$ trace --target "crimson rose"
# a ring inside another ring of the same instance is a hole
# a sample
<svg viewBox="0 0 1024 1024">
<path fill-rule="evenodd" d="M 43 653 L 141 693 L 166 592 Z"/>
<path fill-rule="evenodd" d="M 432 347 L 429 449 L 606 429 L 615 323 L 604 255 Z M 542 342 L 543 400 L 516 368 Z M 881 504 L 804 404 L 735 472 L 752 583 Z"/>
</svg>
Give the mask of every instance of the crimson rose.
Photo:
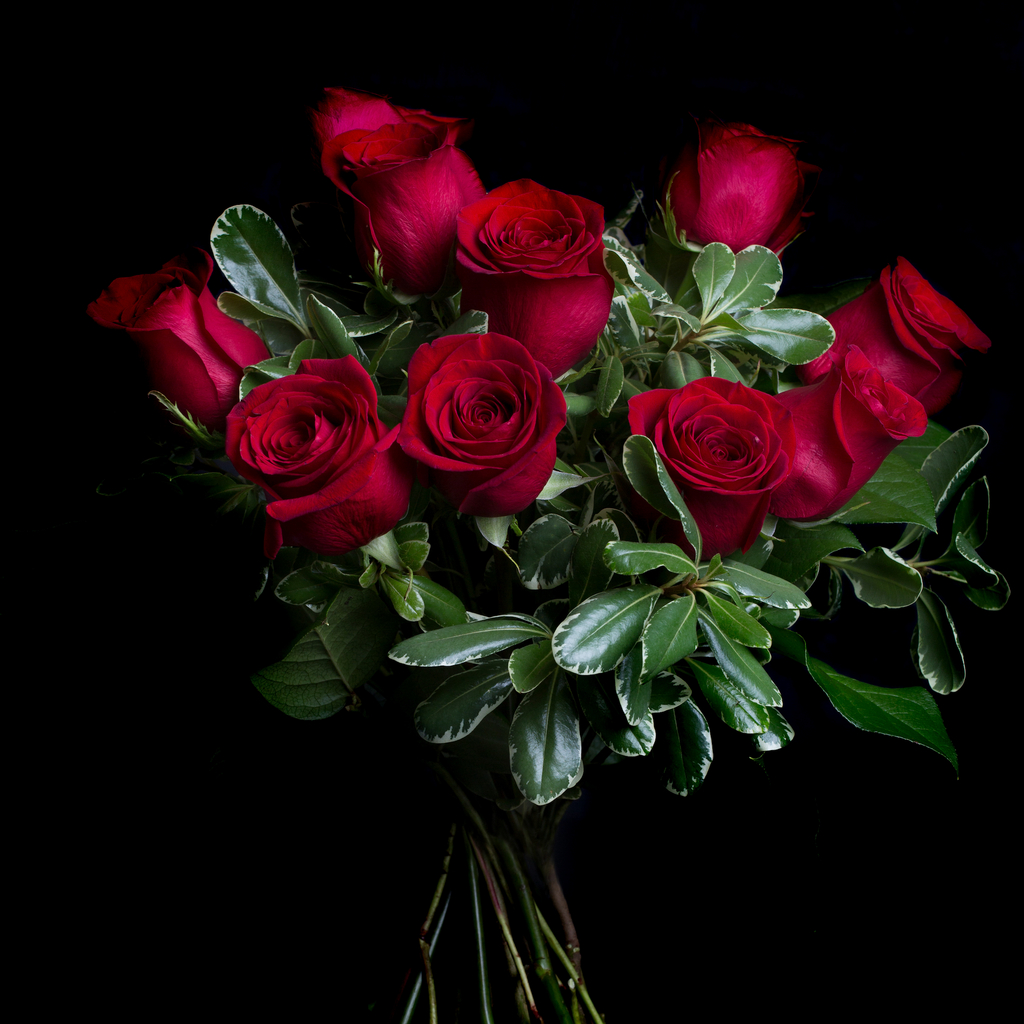
<svg viewBox="0 0 1024 1024">
<path fill-rule="evenodd" d="M 696 121 L 698 139 L 687 143 L 671 170 L 662 205 L 674 215 L 677 230 L 685 231 L 688 240 L 702 243 L 721 242 L 736 252 L 758 243 L 778 253 L 800 233 L 801 218 L 811 215 L 803 211 L 821 169 L 797 159 L 799 141 L 766 135 L 748 124 L 702 119 Z"/>
<path fill-rule="evenodd" d="M 775 490 L 783 484 L 791 469 L 796 443 L 791 414 L 774 397 L 737 383 L 714 377 L 695 380 L 678 390 L 657 389 L 636 395 L 629 400 L 629 424 L 632 432 L 650 437 L 700 530 L 704 556 L 748 550 L 758 536 Z M 680 524 L 666 520 L 659 526 L 666 538 L 691 551 Z"/>
<path fill-rule="evenodd" d="M 832 362 L 841 362 L 849 348 L 858 346 L 884 378 L 920 401 L 929 416 L 943 408 L 955 394 L 962 375 L 960 350 L 964 347 L 986 352 L 992 342 L 955 304 L 940 294 L 901 256 L 894 272 L 886 266 L 879 279 L 862 294 L 827 317 L 836 330 L 836 341 L 826 354 L 796 369 L 801 381 L 811 383 L 830 371 Z"/>
<path fill-rule="evenodd" d="M 226 452 L 239 474 L 261 486 L 272 500 L 268 503 L 264 546 L 267 557 L 275 557 L 282 544 L 301 546 L 321 554 L 338 555 L 356 549 L 393 528 L 407 511 L 412 484 L 413 466 L 396 443 L 398 426 L 389 431 L 377 418 L 377 397 L 371 378 L 354 357 L 302 360 L 297 374 L 277 379 L 254 388 L 227 417 Z"/>
<path fill-rule="evenodd" d="M 432 483 L 461 512 L 490 518 L 517 513 L 534 500 L 552 474 L 556 455 L 556 437 L 566 422 L 566 405 L 562 391 L 522 344 L 500 333 L 445 336 L 418 348 L 408 367 L 409 397 L 398 440 L 405 452 L 419 462 Z"/>
<path fill-rule="evenodd" d="M 89 316 L 105 327 L 124 329 L 143 351 L 152 386 L 208 428 L 223 431 L 226 413 L 237 403 L 239 383 L 245 367 L 268 358 L 268 351 L 258 334 L 221 312 L 207 286 L 214 265 L 209 253 L 194 248 L 164 264 L 157 273 L 115 279 L 87 309 Z"/>
<path fill-rule="evenodd" d="M 603 263 L 603 209 L 590 200 L 550 190 L 532 181 L 523 179 L 501 186 L 462 210 L 458 217 L 457 271 L 462 287 L 461 308 L 486 311 L 491 329 L 518 339 L 557 378 L 592 349 L 608 319 L 614 284 Z"/>
<path fill-rule="evenodd" d="M 356 249 L 366 267 L 372 266 L 374 248 L 381 252 L 384 278 L 408 295 L 434 294 L 445 280 L 455 236 L 455 220 L 460 209 L 485 194 L 471 159 L 453 143 L 469 136 L 471 121 L 436 117 L 424 111 L 414 111 L 392 105 L 380 96 L 333 88 L 312 115 L 321 150 L 322 171 L 354 200 Z"/>
<path fill-rule="evenodd" d="M 794 464 L 789 476 L 773 494 L 770 512 L 790 519 L 821 519 L 835 513 L 872 477 L 889 453 L 903 440 L 923 434 L 927 426 L 927 415 L 921 403 L 884 379 L 857 346 L 848 349 L 842 362 L 833 363 L 828 374 L 811 386 L 793 388 L 779 395 L 778 401 L 792 413 L 797 440 Z"/>
</svg>

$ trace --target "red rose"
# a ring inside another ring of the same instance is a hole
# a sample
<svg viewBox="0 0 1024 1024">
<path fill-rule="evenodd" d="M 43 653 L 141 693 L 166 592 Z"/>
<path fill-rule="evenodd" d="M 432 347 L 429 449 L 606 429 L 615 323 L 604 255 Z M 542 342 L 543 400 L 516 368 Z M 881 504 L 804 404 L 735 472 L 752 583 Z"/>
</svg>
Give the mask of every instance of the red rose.
<svg viewBox="0 0 1024 1024">
<path fill-rule="evenodd" d="M 566 422 L 566 405 L 562 391 L 522 344 L 499 333 L 446 336 L 419 347 L 412 357 L 408 368 L 409 398 L 398 441 L 405 452 L 429 470 L 429 480 L 462 513 L 496 518 L 521 511 L 533 501 L 549 479 L 556 458 L 556 437 Z"/>
<path fill-rule="evenodd" d="M 702 243 L 721 242 L 736 252 L 758 243 L 778 253 L 800 233 L 801 218 L 811 215 L 803 211 L 821 169 L 797 159 L 798 141 L 766 135 L 750 125 L 705 119 L 696 121 L 698 142 L 689 141 L 671 169 L 662 205 L 673 213 L 677 230 L 685 231 L 688 240 Z"/>
<path fill-rule="evenodd" d="M 656 389 L 629 399 L 629 423 L 632 432 L 650 437 L 701 532 L 704 556 L 728 555 L 738 549 L 748 550 L 758 536 L 775 490 L 785 482 L 792 465 L 796 441 L 790 413 L 774 397 L 740 384 L 717 378 L 701 378 L 677 390 Z M 679 524 L 665 520 L 660 527 L 666 538 L 692 551 Z"/>
<path fill-rule="evenodd" d="M 455 221 L 460 208 L 484 195 L 484 189 L 469 157 L 452 143 L 468 136 L 472 122 L 396 107 L 380 97 L 339 89 L 330 91 L 312 118 L 322 151 L 321 157 L 323 172 L 354 200 L 356 249 L 366 267 L 372 266 L 374 248 L 381 252 L 384 276 L 406 295 L 434 294 L 444 283 L 455 238 Z"/>
<path fill-rule="evenodd" d="M 371 379 L 352 355 L 337 360 L 317 359 L 301 361 L 298 373 L 257 386 L 227 416 L 226 454 L 240 475 L 260 485 L 272 500 L 267 505 L 265 553 L 273 559 L 283 544 L 303 546 L 320 554 L 335 555 L 354 550 L 393 528 L 407 511 L 412 483 L 413 465 L 397 445 L 398 426 L 389 431 L 377 418 L 377 396 Z"/>
<path fill-rule="evenodd" d="M 486 311 L 491 329 L 516 338 L 557 378 L 590 351 L 608 320 L 614 286 L 603 262 L 603 208 L 590 200 L 549 190 L 530 180 L 524 179 L 501 186 L 462 210 L 458 217 L 457 273 L 462 284 L 461 308 Z"/>
<path fill-rule="evenodd" d="M 882 272 L 881 277 L 860 296 L 828 316 L 836 332 L 836 341 L 826 354 L 796 369 L 801 380 L 809 384 L 828 372 L 833 362 L 841 361 L 850 347 L 858 346 L 884 378 L 920 401 L 930 416 L 943 408 L 955 394 L 962 375 L 960 351 L 964 346 L 985 352 L 992 343 L 957 306 L 939 293 L 901 256 L 894 272 L 887 266 Z"/>
<path fill-rule="evenodd" d="M 820 519 L 837 511 L 871 478 L 889 453 L 903 440 L 923 434 L 927 426 L 927 415 L 921 403 L 884 378 L 856 345 L 848 350 L 842 363 L 833 363 L 828 375 L 809 387 L 796 387 L 781 394 L 777 400 L 792 413 L 797 441 L 794 464 L 789 476 L 773 494 L 770 512 L 790 519 Z"/>
<path fill-rule="evenodd" d="M 258 334 L 221 312 L 207 286 L 214 265 L 211 256 L 200 249 L 193 249 L 169 261 L 157 273 L 116 279 L 86 310 L 102 326 L 125 329 L 143 352 L 152 386 L 208 428 L 223 431 L 226 413 L 238 402 L 238 388 L 244 367 L 268 358 L 268 351 Z"/>
</svg>

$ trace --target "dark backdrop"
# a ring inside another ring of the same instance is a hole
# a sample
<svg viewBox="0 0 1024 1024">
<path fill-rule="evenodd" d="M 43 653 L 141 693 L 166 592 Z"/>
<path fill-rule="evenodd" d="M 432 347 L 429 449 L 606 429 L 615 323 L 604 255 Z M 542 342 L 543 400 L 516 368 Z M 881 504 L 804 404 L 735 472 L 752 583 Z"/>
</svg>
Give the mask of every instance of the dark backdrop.
<svg viewBox="0 0 1024 1024">
<path fill-rule="evenodd" d="M 1019 36 L 981 7 L 969 25 L 921 24 L 908 4 L 830 35 L 810 25 L 765 26 L 711 4 L 639 12 L 632 24 L 594 23 L 590 5 L 572 5 L 542 21 L 453 19 L 444 36 L 419 24 L 330 14 L 316 27 L 267 24 L 241 38 L 225 24 L 182 29 L 138 45 L 126 35 L 80 61 L 53 104 L 69 116 L 71 141 L 55 187 L 71 213 L 62 229 L 69 276 L 51 285 L 68 303 L 64 370 L 78 397 L 69 459 L 47 483 L 55 500 L 18 533 L 20 551 L 59 550 L 77 596 L 68 629 L 83 662 L 60 680 L 60 704 L 71 726 L 59 802 L 82 850 L 80 897 L 160 956 L 130 958 L 154 989 L 188 998 L 197 979 L 212 979 L 221 1009 L 288 998 L 284 1019 L 308 1019 L 324 999 L 355 1021 L 375 993 L 385 999 L 401 976 L 435 879 L 448 820 L 432 811 L 433 782 L 346 714 L 323 723 L 295 723 L 263 703 L 247 676 L 279 655 L 276 613 L 251 603 L 260 543 L 211 518 L 203 505 L 145 481 L 110 499 L 92 493 L 97 481 L 118 479 L 160 428 L 126 338 L 88 322 L 83 309 L 113 277 L 150 271 L 191 244 L 207 247 L 210 225 L 225 207 L 250 202 L 287 227 L 292 203 L 334 197 L 312 150 L 304 112 L 325 83 L 389 93 L 398 104 L 477 119 L 469 151 L 488 188 L 523 176 L 601 202 L 611 217 L 639 187 L 650 205 L 658 195 L 659 162 L 679 148 L 691 114 L 713 114 L 804 141 L 801 157 L 823 168 L 806 234 L 784 254 L 787 291 L 873 274 L 902 254 L 993 338 L 990 354 L 969 358 L 962 392 L 937 418 L 951 428 L 978 421 L 993 437 L 979 468 L 989 473 L 995 511 L 985 555 L 1010 576 L 1015 502 L 1010 434 L 1011 354 L 1020 334 L 1010 312 L 1020 273 L 1018 182 L 1004 128 L 1020 79 Z M 974 938 L 976 908 L 1003 894 L 1003 752 L 1015 741 L 1010 715 L 1020 675 L 1004 663 L 1014 610 L 994 616 L 954 603 L 969 670 L 963 691 L 938 700 L 961 761 L 960 777 L 934 752 L 847 726 L 808 680 L 779 675 L 796 740 L 787 750 L 752 761 L 742 740 L 715 726 L 716 759 L 703 789 L 685 801 L 639 782 L 642 765 L 586 775 L 587 793 L 567 818 L 558 860 L 579 927 L 591 988 L 612 1022 L 655 1019 L 627 1001 L 764 1000 L 857 976 L 859 987 L 919 961 L 939 968 L 923 987 L 939 996 L 952 984 L 941 966 Z M 872 611 L 848 596 L 838 632 L 807 632 L 841 671 L 883 685 L 916 683 L 907 650 L 914 614 Z M 51 418 L 43 425 L 68 451 L 68 425 Z M 94 983 L 105 992 L 112 976 L 99 970 Z"/>
</svg>

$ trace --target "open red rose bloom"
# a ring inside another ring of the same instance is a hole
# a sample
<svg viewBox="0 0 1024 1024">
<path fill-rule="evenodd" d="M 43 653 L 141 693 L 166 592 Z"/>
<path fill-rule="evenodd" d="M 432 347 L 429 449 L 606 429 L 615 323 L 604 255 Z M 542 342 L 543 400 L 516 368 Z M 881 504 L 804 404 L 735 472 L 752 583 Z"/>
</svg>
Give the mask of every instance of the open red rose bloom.
<svg viewBox="0 0 1024 1024">
<path fill-rule="evenodd" d="M 462 308 L 488 312 L 490 329 L 518 339 L 556 378 L 589 352 L 608 320 L 614 285 L 603 264 L 603 208 L 590 200 L 553 191 L 526 179 L 503 185 L 461 211 L 458 218 L 457 272 L 462 286 Z"/>
<path fill-rule="evenodd" d="M 540 492 L 554 468 L 557 435 L 566 422 L 566 399 L 544 366 L 538 364 L 520 342 L 497 333 L 445 336 L 418 349 L 409 364 L 409 399 L 399 438 L 402 448 L 425 469 L 429 468 L 429 480 L 461 512 L 490 518 L 522 511 Z"/>
<path fill-rule="evenodd" d="M 632 432 L 650 437 L 700 529 L 705 557 L 749 549 L 761 529 L 774 491 L 784 482 L 791 469 L 796 443 L 791 414 L 774 398 L 741 384 L 717 378 L 702 378 L 676 390 L 657 389 L 634 396 L 629 402 L 629 422 Z M 666 520 L 659 527 L 666 538 L 692 551 L 679 524 Z"/>
<path fill-rule="evenodd" d="M 297 373 L 257 386 L 233 410 L 227 420 L 226 452 L 239 474 L 261 486 L 272 500 L 267 507 L 265 554 L 274 558 L 282 544 L 299 545 L 321 554 L 345 554 L 393 528 L 407 511 L 412 481 L 412 465 L 395 442 L 399 428 L 388 431 L 377 417 L 377 395 L 369 376 L 352 355 L 339 359 L 303 360 Z"/>
</svg>

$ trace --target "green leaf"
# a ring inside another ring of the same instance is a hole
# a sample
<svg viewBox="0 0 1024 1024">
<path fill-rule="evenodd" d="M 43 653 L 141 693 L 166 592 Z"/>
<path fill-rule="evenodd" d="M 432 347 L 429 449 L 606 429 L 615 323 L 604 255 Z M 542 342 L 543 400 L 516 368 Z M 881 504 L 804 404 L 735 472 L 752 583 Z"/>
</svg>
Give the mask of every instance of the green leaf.
<svg viewBox="0 0 1024 1024">
<path fill-rule="evenodd" d="M 555 659 L 561 667 L 578 675 L 591 675 L 612 670 L 637 641 L 661 591 L 655 586 L 637 585 L 604 592 L 589 598 L 574 609 L 554 631 L 552 642 Z"/>
<path fill-rule="evenodd" d="M 529 640 L 550 635 L 545 627 L 527 616 L 520 618 L 498 616 L 436 630 L 404 640 L 391 649 L 388 656 L 399 663 L 424 667 L 445 667 L 479 660 Z"/>
<path fill-rule="evenodd" d="M 737 383 L 747 383 L 733 362 L 725 355 L 712 349 L 710 353 L 710 368 L 711 376 Z"/>
<path fill-rule="evenodd" d="M 703 633 L 719 665 L 731 683 L 752 701 L 765 706 L 782 706 L 782 697 L 774 683 L 747 647 L 729 637 L 713 619 L 698 606 L 698 619 Z"/>
<path fill-rule="evenodd" d="M 773 551 L 764 565 L 764 571 L 792 583 L 804 576 L 824 557 L 844 549 L 864 550 L 854 533 L 838 523 L 827 523 L 808 526 L 780 520 L 775 528 Z"/>
<path fill-rule="evenodd" d="M 954 541 L 956 556 L 951 558 L 947 556 L 942 559 L 943 569 L 951 568 L 959 573 L 971 587 L 982 589 L 997 585 L 999 575 L 989 567 L 966 538 L 961 534 L 957 534 Z"/>
<path fill-rule="evenodd" d="M 429 539 L 429 526 L 426 522 L 412 521 L 395 526 L 392 532 L 398 547 L 399 556 L 403 565 L 415 571 L 419 571 L 426 562 L 430 550 Z"/>
<path fill-rule="evenodd" d="M 861 682 L 841 674 L 807 653 L 805 642 L 798 634 L 785 630 L 773 630 L 774 647 L 786 656 L 804 664 L 814 680 L 822 689 L 838 712 L 856 727 L 864 730 L 905 739 L 928 747 L 945 757 L 957 769 L 957 755 L 944 727 L 935 699 L 924 687 L 884 688 Z"/>
<path fill-rule="evenodd" d="M 649 681 L 644 679 L 642 672 L 643 664 L 643 647 L 638 643 L 629 650 L 615 668 L 614 673 L 615 692 L 622 710 L 629 725 L 638 726 L 649 713 L 649 705 L 652 688 Z"/>
<path fill-rule="evenodd" d="M 780 577 L 741 563 L 729 557 L 724 562 L 724 571 L 716 578 L 731 583 L 739 593 L 753 598 L 771 607 L 789 609 L 810 608 L 811 602 L 800 588 Z"/>
<path fill-rule="evenodd" d="M 773 308 L 752 311 L 739 318 L 739 322 L 750 334 L 744 337 L 742 341 L 777 359 L 796 365 L 808 363 L 828 351 L 835 339 L 835 331 L 827 320 L 813 312 L 796 309 Z"/>
<path fill-rule="evenodd" d="M 711 733 L 706 720 L 693 701 L 686 701 L 668 715 L 667 741 L 666 746 L 668 753 L 664 775 L 666 788 L 672 793 L 685 797 L 694 791 L 704 780 L 711 765 L 713 754 Z"/>
<path fill-rule="evenodd" d="M 570 691 L 562 673 L 557 673 L 550 681 L 525 695 L 515 711 L 509 734 L 511 769 L 520 791 L 534 804 L 543 805 L 552 801 L 578 782 L 583 773 L 582 753 L 578 714 Z"/>
<path fill-rule="evenodd" d="M 670 301 L 670 297 L 663 287 L 643 266 L 635 253 L 610 234 L 604 234 L 603 239 L 605 247 L 604 254 L 605 265 L 614 280 L 621 284 L 631 284 L 650 300 L 666 303 Z"/>
<path fill-rule="evenodd" d="M 513 688 L 506 659 L 488 659 L 480 664 L 445 679 L 415 710 L 414 721 L 418 733 L 424 740 L 434 743 L 450 743 L 469 735 L 489 713 L 506 700 Z"/>
<path fill-rule="evenodd" d="M 537 496 L 537 500 L 549 500 L 561 494 L 567 490 L 572 489 L 597 478 L 593 477 L 582 476 L 574 472 L 567 472 L 554 468 L 547 482 Z"/>
<path fill-rule="evenodd" d="M 260 385 L 285 376 L 291 375 L 292 371 L 289 367 L 289 356 L 276 356 L 262 361 L 254 366 L 246 368 L 239 385 L 239 392 L 240 400 L 244 399 L 251 390 Z"/>
<path fill-rule="evenodd" d="M 886 547 L 876 547 L 856 559 L 844 563 L 839 567 L 850 579 L 857 597 L 871 607 L 882 608 L 897 608 L 908 607 L 916 602 L 922 591 L 922 578 L 920 573 Z"/>
<path fill-rule="evenodd" d="M 616 573 L 606 565 L 603 554 L 609 543 L 618 541 L 619 533 L 612 519 L 593 519 L 579 536 L 571 554 L 569 585 L 569 596 L 572 608 L 587 598 L 605 590 L 611 585 Z"/>
<path fill-rule="evenodd" d="M 400 549 L 392 531 L 379 536 L 362 546 L 361 550 L 365 552 L 371 557 L 387 566 L 400 572 L 404 570 L 405 566 L 402 560 Z"/>
<path fill-rule="evenodd" d="M 700 561 L 701 541 L 698 527 L 687 509 L 683 498 L 675 484 L 671 479 L 651 439 L 644 435 L 634 434 L 627 438 L 623 446 L 623 468 L 632 486 L 657 512 L 681 523 L 686 537 L 695 550 L 695 560 Z"/>
<path fill-rule="evenodd" d="M 650 752 L 655 743 L 655 728 L 652 714 L 648 712 L 636 727 L 628 723 L 605 675 L 596 677 L 581 680 L 577 688 L 577 696 L 581 710 L 602 741 L 615 753 L 624 756 L 644 756 Z"/>
<path fill-rule="evenodd" d="M 987 536 L 990 495 L 986 477 L 982 477 L 967 488 L 957 505 L 953 518 L 952 535 L 954 540 L 961 535 L 975 549 L 981 546 Z"/>
<path fill-rule="evenodd" d="M 937 693 L 948 694 L 960 688 L 965 680 L 966 672 L 963 657 L 955 627 L 948 610 L 939 597 L 929 590 L 924 589 L 917 604 L 917 626 L 913 652 L 920 677 L 926 680 L 931 688 Z"/>
<path fill-rule="evenodd" d="M 528 693 L 558 670 L 553 658 L 550 640 L 546 638 L 538 643 L 528 645 L 513 651 L 509 659 L 509 672 L 514 688 L 521 693 Z"/>
<path fill-rule="evenodd" d="M 987 432 L 981 426 L 973 425 L 962 428 L 941 443 L 926 459 L 921 468 L 921 473 L 927 481 L 935 498 L 935 513 L 937 517 L 943 511 L 959 489 L 987 444 L 989 439 Z"/>
<path fill-rule="evenodd" d="M 718 309 L 735 314 L 739 311 L 757 309 L 766 305 L 774 300 L 783 278 L 781 262 L 773 251 L 761 245 L 752 245 L 735 255 L 735 271 L 718 305 Z"/>
<path fill-rule="evenodd" d="M 312 295 L 308 295 L 306 307 L 310 323 L 326 350 L 327 358 L 338 359 L 350 355 L 357 359 L 364 368 L 369 364 L 365 353 L 351 338 L 341 318 L 331 309 Z"/>
<path fill-rule="evenodd" d="M 484 334 L 488 332 L 488 313 L 478 310 L 471 309 L 465 311 L 450 326 L 439 333 L 438 337 L 476 333 Z"/>
<path fill-rule="evenodd" d="M 965 587 L 965 594 L 975 605 L 984 610 L 1000 610 L 1007 604 L 1010 594 L 1010 589 L 1006 580 L 1002 574 L 996 571 L 997 581 L 994 585 L 983 589 Z"/>
<path fill-rule="evenodd" d="M 274 592 L 277 598 L 291 605 L 304 605 L 319 613 L 335 595 L 340 587 L 353 585 L 358 579 L 347 574 L 331 563 L 318 560 L 307 566 L 290 573 L 281 580 Z"/>
<path fill-rule="evenodd" d="M 622 390 L 624 378 L 624 369 L 620 358 L 613 352 L 606 360 L 600 372 L 596 392 L 596 404 L 599 414 L 605 418 L 609 416 Z"/>
<path fill-rule="evenodd" d="M 736 269 L 736 257 L 728 246 L 718 242 L 712 242 L 704 247 L 694 263 L 692 271 L 703 303 L 702 321 L 706 321 L 717 309 L 723 296 L 733 277 Z"/>
<path fill-rule="evenodd" d="M 525 531 L 520 539 L 517 556 L 523 586 L 528 590 L 550 589 L 564 582 L 569 576 L 571 555 L 577 540 L 577 535 L 571 523 L 557 514 L 549 514 L 539 518 Z"/>
<path fill-rule="evenodd" d="M 758 734 L 766 731 L 771 723 L 768 708 L 753 700 L 723 672 L 719 666 L 688 658 L 687 664 L 692 671 L 702 692 L 712 709 L 726 725 L 738 732 L 746 734 Z M 693 703 L 689 701 L 683 707 Z"/>
<path fill-rule="evenodd" d="M 503 548 L 507 539 L 508 530 L 514 516 L 509 515 L 497 517 L 488 517 L 478 516 L 474 517 L 478 530 L 485 540 L 491 545 L 499 548 Z"/>
<path fill-rule="evenodd" d="M 694 652 L 698 643 L 696 627 L 697 619 L 695 597 L 691 594 L 684 594 L 657 608 L 644 627 L 641 637 L 643 656 L 643 675 L 645 679 L 651 678 Z"/>
<path fill-rule="evenodd" d="M 381 314 L 357 314 L 342 317 L 343 324 L 349 336 L 353 338 L 360 337 L 367 337 L 384 332 L 394 324 L 400 312 L 394 307 L 390 307 Z"/>
<path fill-rule="evenodd" d="M 384 572 L 380 577 L 379 581 L 384 592 L 387 596 L 398 614 L 407 621 L 419 621 L 424 615 L 425 607 L 422 595 L 416 589 L 413 582 L 415 578 L 411 573 L 405 576 L 394 575 L 390 572 Z"/>
<path fill-rule="evenodd" d="M 927 457 L 945 440 L 951 436 L 951 432 L 934 421 L 929 420 L 925 433 L 919 437 L 908 438 L 899 444 L 895 450 L 903 458 L 917 469 L 921 469 Z"/>
<path fill-rule="evenodd" d="M 771 304 L 773 308 L 796 308 L 808 310 L 825 317 L 847 303 L 860 296 L 872 282 L 872 278 L 861 278 L 841 282 L 828 288 L 808 293 L 790 295 L 778 298 Z"/>
<path fill-rule="evenodd" d="M 608 327 L 612 334 L 619 350 L 631 350 L 640 344 L 641 333 L 625 296 L 615 295 L 612 300 Z M 565 398 L 569 403 L 569 394 Z"/>
<path fill-rule="evenodd" d="M 229 207 L 216 221 L 211 234 L 211 246 L 219 266 L 236 291 L 258 307 L 290 320 L 302 328 L 305 324 L 302 303 L 291 249 L 283 233 L 268 215 L 249 205 Z"/>
<path fill-rule="evenodd" d="M 894 451 L 884 461 L 871 480 L 852 497 L 832 519 L 845 523 L 915 523 L 935 532 L 935 502 L 931 490 L 922 475 Z"/>
<path fill-rule="evenodd" d="M 444 627 L 466 623 L 466 608 L 457 596 L 435 581 L 416 575 L 411 578 L 411 582 L 423 605 L 423 618 L 440 627 Z"/>
<path fill-rule="evenodd" d="M 252 677 L 252 681 L 269 703 L 295 718 L 316 720 L 329 717 L 354 700 L 354 691 L 374 676 L 395 636 L 398 621 L 373 591 L 344 588 L 333 600 L 325 616 L 298 639 L 281 661 L 262 670 Z"/>
<path fill-rule="evenodd" d="M 673 709 L 691 698 L 692 691 L 688 682 L 671 671 L 666 671 L 656 674 L 651 682 L 650 711 L 654 713 L 658 713 Z"/>
<path fill-rule="evenodd" d="M 652 315 L 681 320 L 688 330 L 695 334 L 701 330 L 701 321 L 684 307 L 673 303 L 666 303 L 653 307 Z"/>
<path fill-rule="evenodd" d="M 791 741 L 795 734 L 794 729 L 778 710 L 774 708 L 768 708 L 770 723 L 766 731 L 753 737 L 754 747 L 761 752 L 767 752 L 781 749 Z"/>
<path fill-rule="evenodd" d="M 678 575 L 698 575 L 697 565 L 676 545 L 671 543 L 650 543 L 626 541 L 614 541 L 604 549 L 603 557 L 606 565 L 617 572 L 626 575 L 638 575 L 663 567 Z"/>
<path fill-rule="evenodd" d="M 771 644 L 770 634 L 747 612 L 730 601 L 724 601 L 706 589 L 701 592 L 715 623 L 725 635 L 743 647 L 769 648 Z"/>
</svg>

